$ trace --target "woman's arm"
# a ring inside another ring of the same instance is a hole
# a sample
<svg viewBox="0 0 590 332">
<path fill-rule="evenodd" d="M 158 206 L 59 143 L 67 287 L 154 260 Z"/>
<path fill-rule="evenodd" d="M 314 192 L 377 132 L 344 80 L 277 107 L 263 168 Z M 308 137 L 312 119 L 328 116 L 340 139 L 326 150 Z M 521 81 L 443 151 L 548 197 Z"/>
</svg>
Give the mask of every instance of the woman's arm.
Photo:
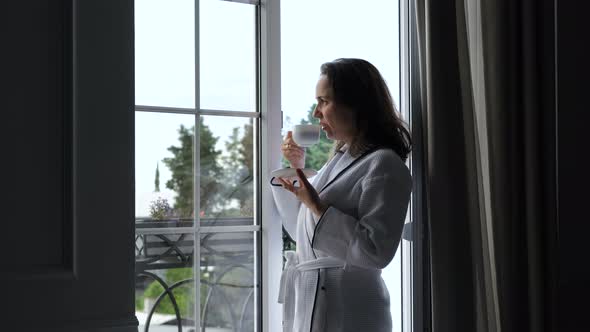
<svg viewBox="0 0 590 332">
<path fill-rule="evenodd" d="M 282 221 L 283 225 L 291 237 L 292 239 L 296 239 L 296 235 L 297 221 L 298 214 L 301 203 L 293 194 L 286 190 L 281 186 L 274 185 L 278 182 L 274 177 L 271 181 L 272 186 L 271 186 L 274 199 L 276 205 Z"/>
<path fill-rule="evenodd" d="M 275 203 L 282 220 L 284 226 L 292 239 L 296 239 L 296 233 L 297 217 L 301 203 L 282 187 L 278 179 L 273 177 L 270 182 Z M 292 168 L 302 168 L 305 164 L 305 149 L 296 144 L 292 136 L 292 131 L 288 131 L 281 146 L 281 150 L 284 158 L 289 162 Z"/>
</svg>

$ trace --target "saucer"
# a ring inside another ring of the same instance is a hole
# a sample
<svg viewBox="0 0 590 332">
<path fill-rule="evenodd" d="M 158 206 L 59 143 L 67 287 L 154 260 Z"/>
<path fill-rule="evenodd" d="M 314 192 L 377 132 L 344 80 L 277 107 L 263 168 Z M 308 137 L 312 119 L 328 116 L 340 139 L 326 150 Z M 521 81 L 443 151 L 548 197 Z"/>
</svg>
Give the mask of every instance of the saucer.
<svg viewBox="0 0 590 332">
<path fill-rule="evenodd" d="M 294 168 L 282 168 L 274 170 L 270 173 L 271 177 L 283 177 L 281 178 L 297 177 L 296 169 Z M 313 169 L 309 168 L 303 168 L 302 170 L 304 174 L 307 178 L 311 177 L 317 174 L 317 171 Z"/>
</svg>

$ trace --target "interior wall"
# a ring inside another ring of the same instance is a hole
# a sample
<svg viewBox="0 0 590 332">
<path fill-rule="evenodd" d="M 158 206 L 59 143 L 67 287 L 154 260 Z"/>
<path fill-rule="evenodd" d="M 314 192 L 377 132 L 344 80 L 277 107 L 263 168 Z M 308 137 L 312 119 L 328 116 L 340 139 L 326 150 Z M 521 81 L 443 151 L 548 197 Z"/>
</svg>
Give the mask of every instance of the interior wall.
<svg viewBox="0 0 590 332">
<path fill-rule="evenodd" d="M 2 216 L 0 279 L 2 287 L 0 303 L 0 331 L 137 331 L 137 321 L 134 314 L 134 164 L 133 0 L 30 0 L 4 2 L 0 14 L 0 39 L 3 43 L 0 58 L 2 87 L 0 91 L 2 108 L 1 141 L 4 198 L 0 200 Z"/>
</svg>

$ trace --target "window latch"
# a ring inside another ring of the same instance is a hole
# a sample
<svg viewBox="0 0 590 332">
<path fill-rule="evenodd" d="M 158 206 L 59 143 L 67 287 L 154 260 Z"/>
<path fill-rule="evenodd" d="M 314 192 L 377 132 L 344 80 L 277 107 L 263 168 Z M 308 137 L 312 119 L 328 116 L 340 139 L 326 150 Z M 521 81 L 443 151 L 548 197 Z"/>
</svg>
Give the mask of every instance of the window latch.
<svg viewBox="0 0 590 332">
<path fill-rule="evenodd" d="M 402 232 L 402 239 L 404 239 L 411 242 L 412 241 L 414 240 L 413 236 L 414 230 L 413 232 L 414 226 L 414 222 L 410 222 L 404 224 Z"/>
</svg>

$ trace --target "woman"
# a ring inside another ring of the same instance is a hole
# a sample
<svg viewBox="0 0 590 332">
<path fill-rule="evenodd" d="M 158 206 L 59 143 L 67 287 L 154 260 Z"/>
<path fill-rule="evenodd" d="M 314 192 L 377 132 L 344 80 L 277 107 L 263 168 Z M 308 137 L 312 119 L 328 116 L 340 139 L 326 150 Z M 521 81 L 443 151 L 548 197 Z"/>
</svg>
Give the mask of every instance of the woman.
<svg viewBox="0 0 590 332">
<path fill-rule="evenodd" d="M 283 155 L 297 171 L 297 179 L 272 178 L 273 194 L 284 225 L 297 244 L 297 251 L 286 254 L 287 261 L 281 280 L 280 302 L 284 304 L 284 331 L 352 331 L 357 332 L 392 331 L 389 294 L 381 277 L 381 270 L 392 260 L 400 240 L 411 192 L 411 176 L 404 163 L 411 149 L 411 140 L 409 132 L 397 113 L 387 86 L 377 69 L 367 61 L 356 59 L 340 59 L 321 65 L 321 74 L 316 87 L 317 106 L 313 113 L 328 138 L 335 141 L 333 156 L 309 182 L 300 170 L 305 164 L 305 151 L 294 142 L 289 131 L 282 145 Z"/>
</svg>

